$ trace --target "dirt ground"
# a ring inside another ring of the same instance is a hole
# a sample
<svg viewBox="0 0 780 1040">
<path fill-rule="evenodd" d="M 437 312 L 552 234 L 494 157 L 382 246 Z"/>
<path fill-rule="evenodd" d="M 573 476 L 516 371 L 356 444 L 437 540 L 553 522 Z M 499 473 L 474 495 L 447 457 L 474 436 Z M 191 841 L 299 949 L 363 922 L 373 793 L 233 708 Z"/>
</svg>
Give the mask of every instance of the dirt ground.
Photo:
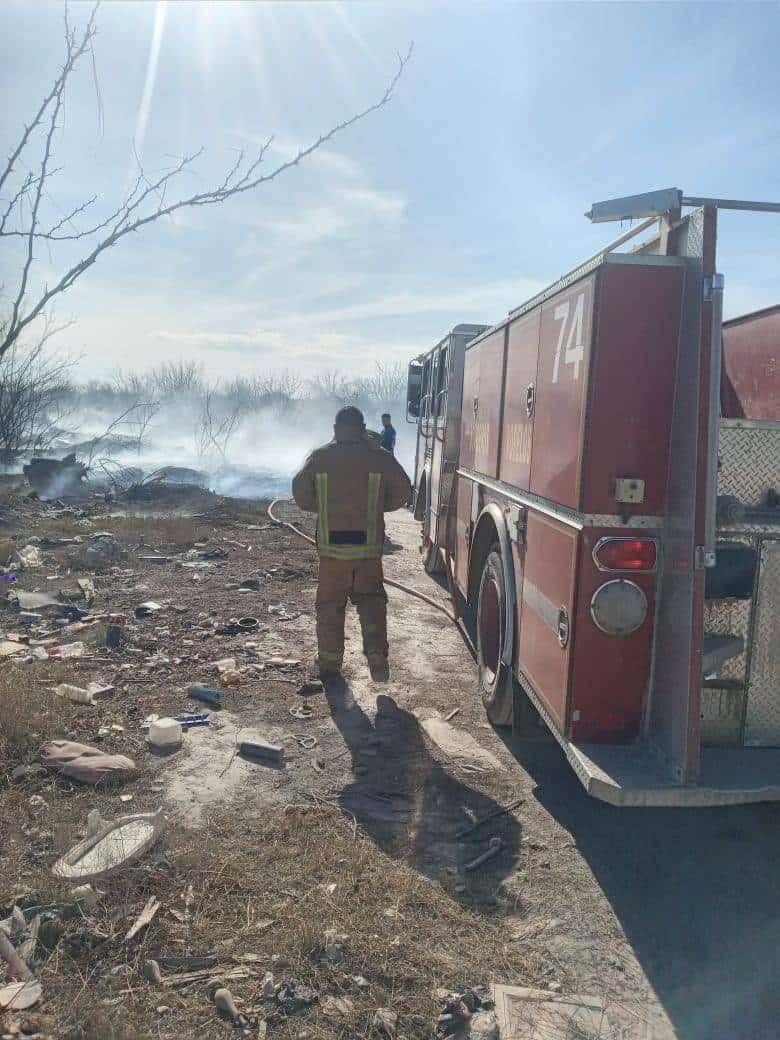
<svg viewBox="0 0 780 1040">
<path fill-rule="evenodd" d="M 518 741 L 489 725 L 475 696 L 474 663 L 460 634 L 441 613 L 399 592 L 388 590 L 392 677 L 386 686 L 373 686 L 361 656 L 356 618 L 349 614 L 345 681 L 314 697 L 297 695 L 314 655 L 315 553 L 289 531 L 269 525 L 262 503 L 207 502 L 201 517 L 113 515 L 103 503 L 71 510 L 19 500 L 10 503 L 5 528 L 23 546 L 31 536 L 115 533 L 128 557 L 104 572 L 66 566 L 73 546 L 43 550 L 43 566 L 19 573 L 19 588 L 52 592 L 90 574 L 97 589 L 90 615 L 120 612 L 129 619 L 122 648 L 106 649 L 104 620 L 55 635 L 59 644 L 83 639 L 86 655 L 68 661 L 0 662 L 0 918 L 17 904 L 52 921 L 49 950 L 39 945 L 34 966 L 43 986 L 43 1001 L 27 1014 L 0 1013 L 0 1036 L 41 1035 L 75 1040 L 263 1036 L 306 1038 L 368 1036 L 379 1008 L 398 1014 L 397 1037 L 433 1037 L 440 1004 L 434 991 L 501 982 L 603 997 L 609 1010 L 601 1037 L 623 1040 L 766 1040 L 780 1036 L 778 809 L 771 805 L 709 810 L 625 810 L 588 799 L 553 740 Z M 106 818 L 161 806 L 170 822 L 160 843 L 133 866 L 94 884 L 101 896 L 94 911 L 78 908 L 49 872 L 54 860 L 84 834 L 86 814 L 96 806 Z M 116 789 L 78 786 L 35 766 L 42 739 L 56 735 L 96 745 L 99 729 L 114 726 L 98 746 L 133 757 L 140 775 Z M 214 661 L 234 657 L 237 685 L 227 685 L 209 726 L 189 730 L 179 751 L 161 756 L 148 749 L 141 725 L 147 715 L 209 709 L 187 698 L 187 683 L 220 684 Z M 446 603 L 447 594 L 421 571 L 417 526 L 406 511 L 391 516 L 385 572 Z M 110 682 L 116 690 L 92 706 L 62 702 L 51 690 L 62 682 Z M 263 995 L 265 974 L 312 990 L 312 1006 L 293 1010 Z M 237 743 L 255 735 L 284 746 L 284 766 L 274 768 L 236 755 Z M 233 1024 L 208 998 L 216 979 L 231 989 L 244 1020 Z M 162 904 L 150 925 L 128 943 L 124 937 L 151 895 Z M 11 609 L 3 609 L 0 629 L 46 640 L 52 625 L 24 630 Z M 259 619 L 257 631 L 218 636 L 215 626 L 248 615 Z M 132 610 L 149 599 L 165 608 L 139 621 Z M 501 849 L 479 867 L 469 867 L 498 837 Z M 148 960 L 159 963 L 163 981 L 148 981 Z M 326 945 L 326 929 L 341 937 Z"/>
</svg>

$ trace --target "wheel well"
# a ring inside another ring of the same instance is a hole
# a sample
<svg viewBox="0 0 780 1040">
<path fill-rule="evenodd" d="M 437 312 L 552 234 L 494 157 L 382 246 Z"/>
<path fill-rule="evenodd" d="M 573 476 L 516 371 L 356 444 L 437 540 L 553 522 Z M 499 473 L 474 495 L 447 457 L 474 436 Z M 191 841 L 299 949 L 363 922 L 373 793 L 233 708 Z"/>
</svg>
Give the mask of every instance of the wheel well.
<svg viewBox="0 0 780 1040">
<path fill-rule="evenodd" d="M 498 533 L 494 520 L 489 514 L 485 514 L 479 521 L 472 543 L 469 564 L 468 597 L 469 602 L 476 608 L 476 600 L 481 575 L 484 563 L 493 545 L 499 542 Z"/>
<path fill-rule="evenodd" d="M 415 498 L 414 509 L 414 519 L 422 522 L 425 518 L 426 506 L 426 476 L 424 473 L 420 481 Z"/>
</svg>

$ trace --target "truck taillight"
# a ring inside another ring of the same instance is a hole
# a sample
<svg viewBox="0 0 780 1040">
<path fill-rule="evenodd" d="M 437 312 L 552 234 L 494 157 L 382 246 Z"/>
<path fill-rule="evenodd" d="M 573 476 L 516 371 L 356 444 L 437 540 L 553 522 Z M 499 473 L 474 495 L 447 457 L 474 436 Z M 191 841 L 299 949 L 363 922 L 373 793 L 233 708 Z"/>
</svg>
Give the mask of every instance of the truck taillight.
<svg viewBox="0 0 780 1040">
<path fill-rule="evenodd" d="M 593 557 L 598 569 L 606 571 L 626 571 L 639 572 L 654 571 L 657 560 L 657 542 L 652 538 L 605 537 L 598 542 L 593 551 Z"/>
</svg>

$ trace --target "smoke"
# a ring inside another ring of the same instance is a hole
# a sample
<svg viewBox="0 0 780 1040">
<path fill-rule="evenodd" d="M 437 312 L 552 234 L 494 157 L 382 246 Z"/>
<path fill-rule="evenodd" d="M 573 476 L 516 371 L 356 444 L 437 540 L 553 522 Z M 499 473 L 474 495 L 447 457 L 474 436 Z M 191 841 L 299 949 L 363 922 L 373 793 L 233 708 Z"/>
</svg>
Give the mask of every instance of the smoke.
<svg viewBox="0 0 780 1040">
<path fill-rule="evenodd" d="M 212 393 L 205 389 L 169 392 L 152 404 L 147 401 L 128 404 L 126 395 L 106 387 L 74 390 L 69 404 L 68 429 L 52 447 L 52 455 L 73 452 L 90 467 L 90 484 L 133 482 L 165 467 L 180 467 L 197 471 L 203 484 L 217 493 L 239 498 L 282 497 L 290 494 L 291 478 L 311 450 L 331 439 L 334 414 L 344 402 L 315 396 L 282 398 L 266 402 L 242 403 L 234 392 Z M 363 409 L 368 428 L 381 429 L 381 413 L 390 411 L 397 433 L 396 456 L 411 476 L 413 464 L 416 428 L 405 422 L 402 400 L 352 401 Z"/>
</svg>

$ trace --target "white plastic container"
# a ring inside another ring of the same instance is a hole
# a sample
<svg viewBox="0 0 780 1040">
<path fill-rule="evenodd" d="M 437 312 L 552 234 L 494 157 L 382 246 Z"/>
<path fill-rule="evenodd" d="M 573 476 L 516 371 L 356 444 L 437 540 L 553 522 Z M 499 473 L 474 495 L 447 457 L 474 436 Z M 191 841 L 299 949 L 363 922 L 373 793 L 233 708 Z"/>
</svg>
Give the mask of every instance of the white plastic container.
<svg viewBox="0 0 780 1040">
<path fill-rule="evenodd" d="M 173 718 L 159 718 L 150 723 L 148 734 L 148 741 L 154 747 L 165 750 L 177 747 L 182 743 L 182 725 Z"/>
<path fill-rule="evenodd" d="M 59 696 L 75 703 L 92 705 L 95 703 L 93 693 L 89 690 L 77 687 L 73 685 L 63 683 L 58 685 L 55 689 L 55 693 Z"/>
</svg>

